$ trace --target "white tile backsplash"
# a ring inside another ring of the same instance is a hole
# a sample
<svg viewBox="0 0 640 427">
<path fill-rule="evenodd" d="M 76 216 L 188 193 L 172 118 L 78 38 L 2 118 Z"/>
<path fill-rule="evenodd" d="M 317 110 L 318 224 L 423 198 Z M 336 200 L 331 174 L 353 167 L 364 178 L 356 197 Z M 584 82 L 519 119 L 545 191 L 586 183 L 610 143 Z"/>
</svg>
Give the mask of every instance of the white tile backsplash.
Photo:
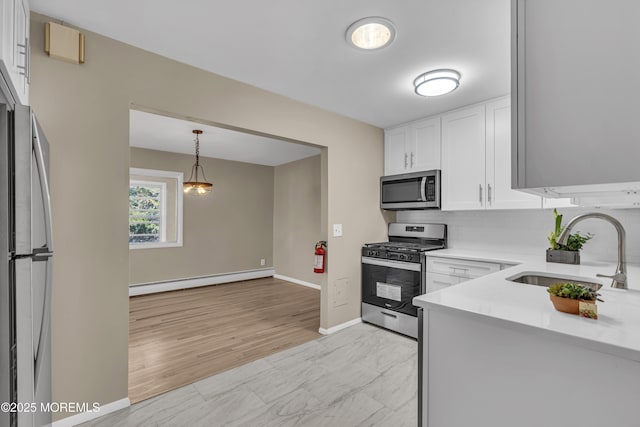
<svg viewBox="0 0 640 427">
<path fill-rule="evenodd" d="M 543 254 L 548 246 L 547 234 L 554 228 L 553 210 L 549 209 L 539 210 L 469 211 L 448 212 L 427 210 L 419 211 L 402 211 L 397 213 L 397 222 L 422 223 L 444 223 L 448 225 L 448 247 L 453 248 L 478 249 L 487 248 L 525 254 Z M 591 233 L 595 236 L 586 243 L 581 253 L 581 260 L 586 261 L 617 261 L 617 234 L 612 224 L 596 219 L 588 219 L 578 224 L 575 229 L 583 233 Z M 558 212 L 564 215 L 563 224 L 568 223 L 574 216 L 595 211 L 608 214 L 619 220 L 626 230 L 627 262 L 640 263 L 640 209 L 559 208 Z"/>
</svg>

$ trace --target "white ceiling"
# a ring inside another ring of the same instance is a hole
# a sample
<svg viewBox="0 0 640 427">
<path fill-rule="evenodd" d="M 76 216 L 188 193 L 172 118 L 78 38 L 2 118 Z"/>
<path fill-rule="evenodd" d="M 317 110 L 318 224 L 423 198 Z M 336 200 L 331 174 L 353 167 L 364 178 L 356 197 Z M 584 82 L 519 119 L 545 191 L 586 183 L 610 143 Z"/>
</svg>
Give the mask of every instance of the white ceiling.
<svg viewBox="0 0 640 427">
<path fill-rule="evenodd" d="M 195 155 L 195 136 L 191 130 L 198 129 L 203 130 L 200 139 L 200 156 L 252 163 L 270 166 L 276 166 L 320 154 L 319 148 L 235 131 L 130 109 L 130 145 L 136 147 Z"/>
<path fill-rule="evenodd" d="M 510 89 L 509 0 L 271 0 L 189 0 L 185 1 L 77 0 L 30 0 L 33 10 L 66 22 L 215 73 L 231 78 L 381 127 L 386 127 L 508 93 Z M 398 31 L 396 41 L 386 49 L 370 52 L 358 50 L 346 44 L 344 34 L 351 23 L 366 16 L 383 16 L 395 23 Z M 462 74 L 460 87 L 453 93 L 435 98 L 423 98 L 414 94 L 412 80 L 427 70 L 452 67 Z"/>
</svg>

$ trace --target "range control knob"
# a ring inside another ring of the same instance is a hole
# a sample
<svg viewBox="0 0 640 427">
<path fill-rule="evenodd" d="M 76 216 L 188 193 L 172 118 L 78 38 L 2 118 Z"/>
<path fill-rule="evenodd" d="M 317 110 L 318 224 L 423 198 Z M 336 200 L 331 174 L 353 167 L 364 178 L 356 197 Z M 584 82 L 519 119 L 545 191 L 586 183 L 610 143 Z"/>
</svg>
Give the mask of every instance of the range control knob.
<svg viewBox="0 0 640 427">
<path fill-rule="evenodd" d="M 399 258 L 400 260 L 404 260 L 405 259 L 405 255 L 401 254 L 400 253 Z"/>
</svg>

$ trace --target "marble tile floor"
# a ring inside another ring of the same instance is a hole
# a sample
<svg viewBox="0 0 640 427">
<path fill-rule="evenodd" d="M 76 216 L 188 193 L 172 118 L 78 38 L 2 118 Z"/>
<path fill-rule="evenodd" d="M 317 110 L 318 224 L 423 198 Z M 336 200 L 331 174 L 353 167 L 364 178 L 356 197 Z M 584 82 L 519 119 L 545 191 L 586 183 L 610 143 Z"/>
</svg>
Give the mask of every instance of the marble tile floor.
<svg viewBox="0 0 640 427">
<path fill-rule="evenodd" d="M 417 425 L 417 341 L 365 324 L 358 324 L 346 329 L 219 374 L 133 405 L 129 407 L 81 425 L 100 427 L 165 426 L 188 427 L 248 426 L 252 427 L 309 426 L 353 427 L 360 426 L 400 427 Z"/>
</svg>

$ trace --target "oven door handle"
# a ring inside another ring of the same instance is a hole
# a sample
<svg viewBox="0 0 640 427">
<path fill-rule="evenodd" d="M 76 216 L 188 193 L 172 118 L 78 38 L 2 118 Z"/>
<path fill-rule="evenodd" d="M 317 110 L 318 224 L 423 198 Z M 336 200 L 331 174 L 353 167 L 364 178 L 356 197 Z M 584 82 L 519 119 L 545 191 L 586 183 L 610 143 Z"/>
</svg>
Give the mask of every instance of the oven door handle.
<svg viewBox="0 0 640 427">
<path fill-rule="evenodd" d="M 382 259 L 367 257 L 362 257 L 361 261 L 363 265 L 364 264 L 373 265 L 391 268 L 421 272 L 421 263 L 415 263 L 399 261 Z"/>
<path fill-rule="evenodd" d="M 392 304 L 385 302 L 384 303 L 384 308 L 386 309 L 398 311 L 406 306 L 408 304 L 405 302 L 401 302 L 401 301 L 396 304 Z"/>
</svg>

